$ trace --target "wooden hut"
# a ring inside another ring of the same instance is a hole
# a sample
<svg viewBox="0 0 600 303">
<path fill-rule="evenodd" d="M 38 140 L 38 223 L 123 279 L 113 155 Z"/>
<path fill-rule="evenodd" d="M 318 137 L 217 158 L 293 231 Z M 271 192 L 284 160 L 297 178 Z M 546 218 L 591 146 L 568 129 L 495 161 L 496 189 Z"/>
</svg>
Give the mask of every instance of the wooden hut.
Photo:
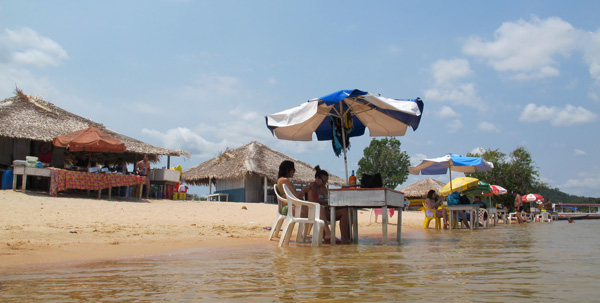
<svg viewBox="0 0 600 303">
<path fill-rule="evenodd" d="M 236 149 L 228 149 L 216 157 L 183 171 L 182 181 L 189 184 L 209 186 L 212 194 L 212 186 L 215 185 L 215 193 L 227 193 L 230 201 L 241 202 L 274 202 L 273 186 L 277 180 L 279 165 L 284 160 L 290 160 L 294 162 L 296 171 L 293 178 L 294 182 L 304 184 L 314 181 L 315 172 L 314 167 L 272 149 L 261 143 L 254 141 Z M 340 177 L 330 174 L 329 184 L 341 186 L 345 183 Z"/>
<path fill-rule="evenodd" d="M 0 101 L 0 169 L 5 169 L 12 165 L 12 160 L 24 160 L 26 156 L 37 156 L 41 159 L 45 155 L 52 167 L 63 167 L 65 161 L 72 161 L 77 155 L 62 148 L 53 147 L 52 142 L 55 137 L 71 132 L 94 126 L 125 143 L 126 147 L 126 153 L 115 155 L 99 155 L 98 161 L 109 160 L 108 157 L 121 157 L 126 163 L 133 163 L 148 154 L 149 160 L 155 163 L 159 161 L 161 156 L 182 156 L 189 157 L 189 153 L 182 151 L 172 150 L 151 145 L 116 132 L 109 129 L 101 124 L 74 114 L 58 107 L 38 97 L 25 94 L 17 88 L 15 96 Z"/>
<path fill-rule="evenodd" d="M 406 199 L 410 201 L 410 206 L 421 206 L 426 197 L 429 190 L 435 190 L 439 194 L 441 189 L 445 186 L 445 183 L 429 177 L 402 188 L 398 190 L 403 192 Z"/>
</svg>

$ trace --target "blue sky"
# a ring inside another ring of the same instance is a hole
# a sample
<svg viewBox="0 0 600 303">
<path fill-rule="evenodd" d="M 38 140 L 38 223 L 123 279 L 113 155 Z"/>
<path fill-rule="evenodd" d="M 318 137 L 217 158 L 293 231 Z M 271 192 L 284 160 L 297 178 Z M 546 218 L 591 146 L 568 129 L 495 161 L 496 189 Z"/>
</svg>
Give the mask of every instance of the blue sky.
<svg viewBox="0 0 600 303">
<path fill-rule="evenodd" d="M 217 155 L 228 147 L 233 149 L 255 140 L 312 165 L 318 165 L 341 177 L 344 173 L 343 159 L 335 157 L 329 142 L 295 142 L 278 140 L 266 129 L 264 115 L 294 107 L 307 100 L 342 89 L 360 89 L 393 98 L 423 98 L 425 108 L 419 129 L 398 138 L 414 165 L 422 159 L 452 153 L 464 155 L 479 148 L 496 149 L 507 154 L 523 145 L 531 154 L 540 173 L 541 180 L 570 194 L 600 197 L 600 31 L 600 1 L 303 1 L 299 3 L 277 1 L 31 1 L 0 1 L 0 100 L 13 96 L 15 87 L 77 114 L 95 120 L 116 131 L 158 146 L 189 151 L 194 156 L 188 161 L 173 157 L 170 163 L 189 168 Z M 372 137 L 352 138 L 348 155 L 349 169 L 354 169 Z M 209 189 L 197 186 L 191 191 L 205 195 Z M 402 187 L 424 178 L 412 175 Z M 448 176 L 435 176 L 445 182 Z"/>
</svg>

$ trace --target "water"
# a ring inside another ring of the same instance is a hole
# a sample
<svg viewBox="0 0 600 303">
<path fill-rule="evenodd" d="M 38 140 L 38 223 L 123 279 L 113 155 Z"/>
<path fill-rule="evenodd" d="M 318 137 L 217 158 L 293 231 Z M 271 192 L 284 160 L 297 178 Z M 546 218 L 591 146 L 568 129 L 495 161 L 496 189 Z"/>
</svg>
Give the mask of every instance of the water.
<svg viewBox="0 0 600 303">
<path fill-rule="evenodd" d="M 583 220 L 570 225 L 565 221 L 519 225 L 504 225 L 472 231 L 447 231 L 421 230 L 404 232 L 401 245 L 380 246 L 380 238 L 362 238 L 358 245 L 313 248 L 293 246 L 279 249 L 274 241 L 268 244 L 239 248 L 206 248 L 167 257 L 136 260 L 97 263 L 83 266 L 21 272 L 0 277 L 0 302 L 79 302 L 83 301 L 104 302 L 155 302 L 166 301 L 187 302 L 210 301 L 243 302 L 349 302 L 414 301 L 427 302 L 443 300 L 451 302 L 547 302 L 556 301 L 581 302 L 600 301 L 600 290 L 596 287 L 600 281 L 600 235 L 600 220 Z"/>
</svg>

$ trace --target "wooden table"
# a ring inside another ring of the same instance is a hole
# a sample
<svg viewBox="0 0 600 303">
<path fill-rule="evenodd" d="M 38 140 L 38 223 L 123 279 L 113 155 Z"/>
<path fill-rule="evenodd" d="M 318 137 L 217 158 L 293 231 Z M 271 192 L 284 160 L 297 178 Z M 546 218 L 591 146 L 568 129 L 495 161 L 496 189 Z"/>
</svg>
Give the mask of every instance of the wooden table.
<svg viewBox="0 0 600 303">
<path fill-rule="evenodd" d="M 470 213 L 470 229 L 472 230 L 474 227 L 475 218 L 477 218 L 477 210 L 481 207 L 477 204 L 466 204 L 464 205 L 447 206 L 449 213 L 450 226 L 449 227 L 451 230 L 453 227 L 455 222 L 454 213 L 458 214 L 462 214 L 462 210 Z"/>
<path fill-rule="evenodd" d="M 388 237 L 388 233 L 387 229 L 388 225 L 388 218 L 387 207 L 397 208 L 398 218 L 396 240 L 400 243 L 401 234 L 402 212 L 404 204 L 404 196 L 401 192 L 386 188 L 342 188 L 340 189 L 330 189 L 328 193 L 329 195 L 329 203 L 331 216 L 330 220 L 331 224 L 331 245 L 335 245 L 335 207 L 348 207 L 351 214 L 350 219 L 350 223 L 352 231 L 352 239 L 353 243 L 358 243 L 358 223 L 357 208 L 382 208 L 382 244 L 387 245 Z"/>
<path fill-rule="evenodd" d="M 27 176 L 35 176 L 51 178 L 51 170 L 47 168 L 41 168 L 15 165 L 13 168 L 13 176 L 14 174 L 12 189 L 15 190 L 17 189 L 17 180 L 16 175 L 22 175 L 22 192 L 25 193 L 26 191 Z"/>
</svg>

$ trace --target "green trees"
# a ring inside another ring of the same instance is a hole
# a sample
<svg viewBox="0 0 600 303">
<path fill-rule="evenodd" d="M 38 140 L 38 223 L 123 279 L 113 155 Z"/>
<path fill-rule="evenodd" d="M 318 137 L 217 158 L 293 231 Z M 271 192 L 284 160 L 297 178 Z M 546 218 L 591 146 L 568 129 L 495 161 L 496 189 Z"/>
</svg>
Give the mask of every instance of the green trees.
<svg viewBox="0 0 600 303">
<path fill-rule="evenodd" d="M 490 184 L 499 185 L 505 188 L 509 191 L 509 195 L 494 197 L 495 200 L 506 205 L 514 205 L 514 200 L 510 194 L 511 191 L 517 191 L 522 195 L 536 191 L 540 186 L 538 179 L 539 175 L 538 171 L 529 153 L 525 148 L 519 146 L 507 156 L 507 155 L 497 150 L 488 150 L 482 155 L 467 154 L 467 156 L 480 156 L 484 159 L 494 164 L 494 169 L 488 171 L 468 174 L 468 176 L 479 179 Z"/>
<path fill-rule="evenodd" d="M 370 145 L 364 149 L 363 156 L 358 163 L 357 177 L 359 181 L 363 174 L 370 174 L 381 173 L 383 186 L 394 189 L 396 186 L 405 182 L 408 175 L 408 168 L 410 165 L 410 160 L 408 154 L 400 149 L 401 142 L 397 139 L 392 137 L 378 140 L 373 138 Z"/>
</svg>

